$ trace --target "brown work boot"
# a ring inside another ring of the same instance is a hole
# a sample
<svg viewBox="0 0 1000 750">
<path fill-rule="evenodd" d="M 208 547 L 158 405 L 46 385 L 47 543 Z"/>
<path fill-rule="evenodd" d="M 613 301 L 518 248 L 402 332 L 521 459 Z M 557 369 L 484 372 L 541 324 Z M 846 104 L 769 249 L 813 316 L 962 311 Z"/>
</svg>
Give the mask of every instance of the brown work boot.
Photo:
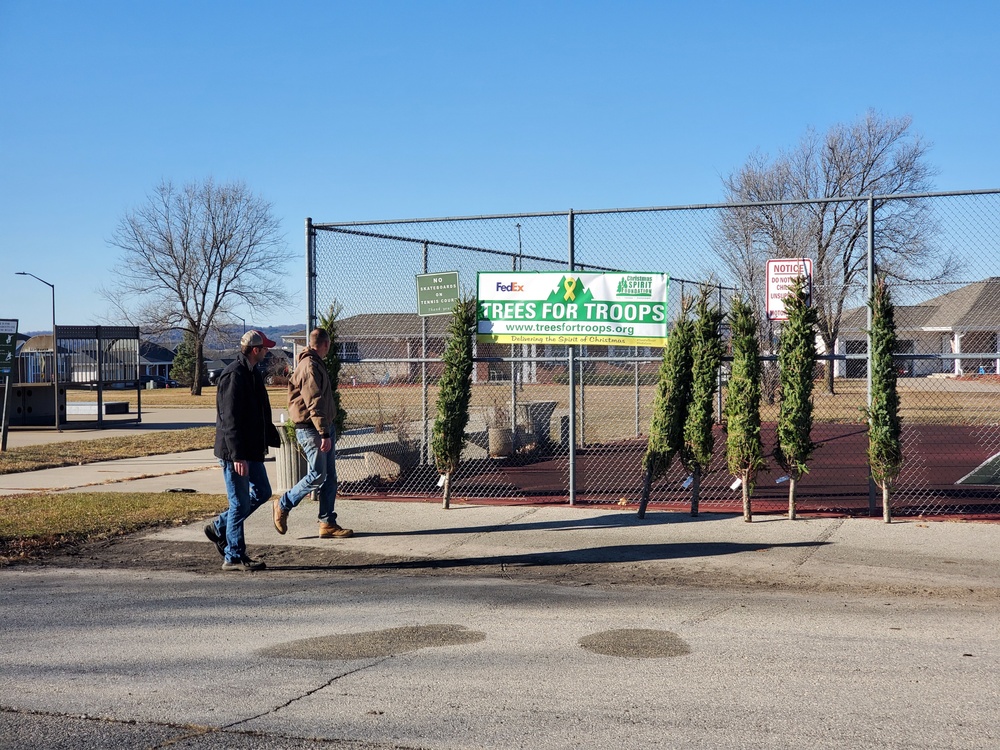
<svg viewBox="0 0 1000 750">
<path fill-rule="evenodd" d="M 319 527 L 319 538 L 348 538 L 354 535 L 353 530 L 343 528 L 336 524 L 330 524 L 321 521 Z"/>
<path fill-rule="evenodd" d="M 280 496 L 273 499 L 273 521 L 275 528 L 279 534 L 284 535 L 287 531 L 287 525 L 288 511 L 282 508 L 280 502 L 281 498 Z"/>
</svg>

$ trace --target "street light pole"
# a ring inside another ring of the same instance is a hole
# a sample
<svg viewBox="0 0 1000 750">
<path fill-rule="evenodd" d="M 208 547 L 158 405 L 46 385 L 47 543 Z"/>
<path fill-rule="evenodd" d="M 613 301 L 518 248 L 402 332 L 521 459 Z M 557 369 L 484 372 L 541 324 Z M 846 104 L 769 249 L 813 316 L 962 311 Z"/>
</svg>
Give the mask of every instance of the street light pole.
<svg viewBox="0 0 1000 750">
<path fill-rule="evenodd" d="M 52 302 L 52 338 L 53 360 L 53 373 L 52 373 L 54 393 L 54 405 L 55 407 L 54 418 L 55 429 L 61 433 L 59 408 L 60 404 L 59 393 L 58 358 L 56 317 L 55 285 L 29 272 L 16 272 L 16 275 L 32 276 L 31 277 L 50 287 Z"/>
</svg>

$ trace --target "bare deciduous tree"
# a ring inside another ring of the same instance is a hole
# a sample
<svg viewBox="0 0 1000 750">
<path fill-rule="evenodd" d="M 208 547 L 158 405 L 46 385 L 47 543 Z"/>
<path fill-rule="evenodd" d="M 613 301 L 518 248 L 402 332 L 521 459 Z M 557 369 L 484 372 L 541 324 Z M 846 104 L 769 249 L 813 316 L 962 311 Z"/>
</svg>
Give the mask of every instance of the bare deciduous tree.
<svg viewBox="0 0 1000 750">
<path fill-rule="evenodd" d="M 719 234 L 718 250 L 740 287 L 757 300 L 764 300 L 764 271 L 766 259 L 805 257 L 813 259 L 813 303 L 819 311 L 819 333 L 828 351 L 834 348 L 846 304 L 864 299 L 864 282 L 867 266 L 867 201 L 835 201 L 823 199 L 875 196 L 875 241 L 879 270 L 889 278 L 931 280 L 949 278 L 958 267 L 955 258 L 935 244 L 935 226 L 926 200 L 903 197 L 888 200 L 884 196 L 903 196 L 929 191 L 934 170 L 926 163 L 927 144 L 911 130 L 911 117 L 890 118 L 871 110 L 853 124 L 833 126 L 824 137 L 809 130 L 796 149 L 771 160 L 757 153 L 724 181 L 727 202 L 744 205 L 725 211 Z M 827 391 L 833 392 L 833 368 L 827 368 Z"/>
<path fill-rule="evenodd" d="M 212 329 L 229 321 L 235 307 L 245 305 L 256 312 L 273 308 L 283 295 L 283 264 L 287 256 L 279 221 L 273 216 L 271 204 L 239 182 L 216 184 L 212 179 L 191 183 L 178 190 L 170 181 L 161 182 L 144 203 L 123 215 L 109 243 L 122 251 L 110 284 L 101 292 L 121 317 L 150 331 L 181 330 L 192 334 L 196 345 L 195 373 L 190 391 L 197 396 L 201 391 L 204 342 Z"/>
</svg>

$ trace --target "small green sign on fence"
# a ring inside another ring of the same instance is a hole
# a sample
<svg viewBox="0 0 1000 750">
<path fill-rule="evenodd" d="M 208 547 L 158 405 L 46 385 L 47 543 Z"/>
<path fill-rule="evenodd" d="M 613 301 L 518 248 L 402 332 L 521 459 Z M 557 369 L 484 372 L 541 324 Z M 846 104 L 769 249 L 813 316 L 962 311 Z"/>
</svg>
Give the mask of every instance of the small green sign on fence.
<svg viewBox="0 0 1000 750">
<path fill-rule="evenodd" d="M 419 316 L 428 316 L 450 314 L 459 297 L 459 283 L 457 270 L 430 274 L 416 274 L 416 283 L 418 312 Z"/>
<path fill-rule="evenodd" d="M 18 320 L 14 319 L 0 319 L 0 377 L 9 376 L 13 367 L 17 338 Z"/>
</svg>

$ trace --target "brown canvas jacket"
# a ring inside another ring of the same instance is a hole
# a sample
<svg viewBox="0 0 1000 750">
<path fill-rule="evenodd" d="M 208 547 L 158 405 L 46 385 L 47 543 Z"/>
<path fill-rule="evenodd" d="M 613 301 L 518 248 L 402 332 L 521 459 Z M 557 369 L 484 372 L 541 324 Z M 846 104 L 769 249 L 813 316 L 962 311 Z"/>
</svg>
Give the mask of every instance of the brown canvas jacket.
<svg viewBox="0 0 1000 750">
<path fill-rule="evenodd" d="M 289 379 L 288 405 L 289 419 L 298 426 L 313 426 L 323 438 L 333 436 L 336 413 L 332 388 L 328 372 L 318 354 L 313 349 L 306 349 L 298 355 L 296 366 Z"/>
</svg>

